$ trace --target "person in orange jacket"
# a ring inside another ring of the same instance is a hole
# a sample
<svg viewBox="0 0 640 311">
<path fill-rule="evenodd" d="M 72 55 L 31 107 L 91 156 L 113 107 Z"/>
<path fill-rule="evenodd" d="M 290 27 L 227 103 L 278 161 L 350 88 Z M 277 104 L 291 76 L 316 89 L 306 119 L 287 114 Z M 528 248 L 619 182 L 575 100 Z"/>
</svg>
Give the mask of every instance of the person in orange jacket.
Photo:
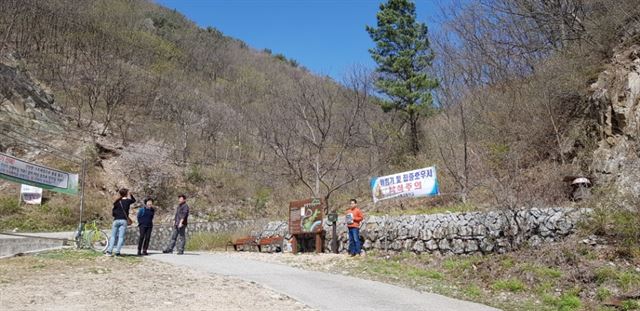
<svg viewBox="0 0 640 311">
<path fill-rule="evenodd" d="M 360 224 L 364 217 L 362 211 L 358 208 L 356 199 L 350 199 L 350 206 L 346 213 L 346 217 L 345 217 L 348 229 L 349 243 L 349 247 L 348 251 L 351 256 L 359 255 L 362 247 L 359 234 Z"/>
</svg>

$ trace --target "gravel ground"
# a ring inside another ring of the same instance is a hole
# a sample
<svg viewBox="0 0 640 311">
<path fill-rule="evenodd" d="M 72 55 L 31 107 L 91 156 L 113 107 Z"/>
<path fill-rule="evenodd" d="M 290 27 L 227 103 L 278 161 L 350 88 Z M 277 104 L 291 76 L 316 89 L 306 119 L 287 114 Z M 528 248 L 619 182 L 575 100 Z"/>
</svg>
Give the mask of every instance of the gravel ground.
<svg viewBox="0 0 640 311">
<path fill-rule="evenodd" d="M 204 274 L 191 270 L 137 257 L 108 257 L 70 251 L 65 251 L 32 256 L 18 257 L 0 260 L 0 306 L 6 310 L 141 310 L 313 310 L 308 307 L 290 298 L 263 287 L 258 284 L 228 277 Z"/>
</svg>

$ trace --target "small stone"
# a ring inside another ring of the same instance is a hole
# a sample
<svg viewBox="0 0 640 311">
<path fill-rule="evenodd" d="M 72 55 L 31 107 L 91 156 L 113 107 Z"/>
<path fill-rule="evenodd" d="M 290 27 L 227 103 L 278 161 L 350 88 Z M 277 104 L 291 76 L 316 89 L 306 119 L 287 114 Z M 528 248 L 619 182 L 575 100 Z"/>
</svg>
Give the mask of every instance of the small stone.
<svg viewBox="0 0 640 311">
<path fill-rule="evenodd" d="M 429 240 L 425 243 L 425 247 L 430 251 L 434 251 L 438 249 L 438 244 L 433 240 Z"/>
<path fill-rule="evenodd" d="M 438 244 L 439 249 L 442 251 L 446 251 L 450 249 L 450 244 L 448 240 L 446 239 L 442 239 Z"/>
<path fill-rule="evenodd" d="M 460 254 L 464 253 L 465 247 L 465 245 L 463 241 L 459 239 L 454 239 L 452 243 L 452 248 L 451 246 L 452 251 L 456 254 Z"/>
<path fill-rule="evenodd" d="M 417 241 L 413 246 L 412 251 L 419 253 L 420 253 L 424 252 L 425 248 L 425 246 L 424 242 L 420 241 Z"/>
</svg>

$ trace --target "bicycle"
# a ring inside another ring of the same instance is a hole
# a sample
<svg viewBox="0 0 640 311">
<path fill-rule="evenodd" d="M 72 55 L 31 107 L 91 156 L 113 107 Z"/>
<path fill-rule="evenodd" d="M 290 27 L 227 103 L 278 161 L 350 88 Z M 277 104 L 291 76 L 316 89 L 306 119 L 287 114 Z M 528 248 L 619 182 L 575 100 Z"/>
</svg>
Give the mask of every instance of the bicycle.
<svg viewBox="0 0 640 311">
<path fill-rule="evenodd" d="M 74 235 L 75 244 L 78 249 L 90 249 L 102 252 L 106 251 L 109 245 L 109 238 L 107 234 L 103 231 L 98 228 L 95 219 L 93 222 L 85 226 L 85 222 L 81 222 L 78 226 L 78 228 Z"/>
</svg>

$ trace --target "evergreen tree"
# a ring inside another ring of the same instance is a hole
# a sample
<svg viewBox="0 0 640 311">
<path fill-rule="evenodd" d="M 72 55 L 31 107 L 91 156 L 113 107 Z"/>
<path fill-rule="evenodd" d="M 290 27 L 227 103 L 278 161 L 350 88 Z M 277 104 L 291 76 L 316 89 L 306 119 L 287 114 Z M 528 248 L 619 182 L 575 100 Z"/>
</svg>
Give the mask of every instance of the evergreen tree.
<svg viewBox="0 0 640 311">
<path fill-rule="evenodd" d="M 382 107 L 385 112 L 396 110 L 402 112 L 404 116 L 404 122 L 410 126 L 410 140 L 411 150 L 415 156 L 419 151 L 419 121 L 422 116 L 426 116 L 433 109 L 433 101 L 431 91 L 438 86 L 437 80 L 429 76 L 426 71 L 431 65 L 434 57 L 427 35 L 428 30 L 426 24 L 416 22 L 415 4 L 409 0 L 390 0 L 385 4 L 380 4 L 380 10 L 377 14 L 377 27 L 366 26 L 366 29 L 372 39 L 376 43 L 376 47 L 368 51 L 378 66 L 376 70 L 377 74 L 375 85 L 380 92 L 387 95 L 389 100 L 383 103 Z"/>
</svg>

